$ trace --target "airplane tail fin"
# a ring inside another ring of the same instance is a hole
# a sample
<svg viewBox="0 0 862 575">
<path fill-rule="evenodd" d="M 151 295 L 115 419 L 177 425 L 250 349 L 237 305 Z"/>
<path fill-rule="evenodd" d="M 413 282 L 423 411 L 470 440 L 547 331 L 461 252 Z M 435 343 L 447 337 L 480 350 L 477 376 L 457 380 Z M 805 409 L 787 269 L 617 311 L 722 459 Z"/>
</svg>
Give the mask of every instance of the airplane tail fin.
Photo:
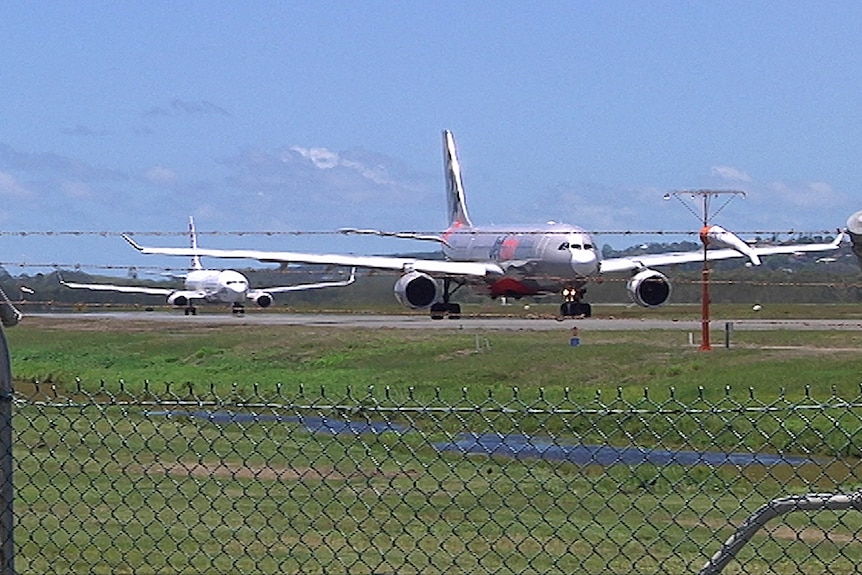
<svg viewBox="0 0 862 575">
<path fill-rule="evenodd" d="M 453 134 L 447 130 L 443 132 L 444 146 L 444 162 L 447 190 L 447 201 L 449 225 L 457 225 L 473 227 L 467 211 L 461 175 L 460 163 L 458 161 Z"/>
<path fill-rule="evenodd" d="M 189 228 L 190 246 L 195 253 L 198 249 L 196 232 L 194 224 L 193 216 L 189 216 Z M 191 258 L 190 269 L 193 270 L 199 270 L 203 269 L 199 256 L 196 254 Z"/>
</svg>

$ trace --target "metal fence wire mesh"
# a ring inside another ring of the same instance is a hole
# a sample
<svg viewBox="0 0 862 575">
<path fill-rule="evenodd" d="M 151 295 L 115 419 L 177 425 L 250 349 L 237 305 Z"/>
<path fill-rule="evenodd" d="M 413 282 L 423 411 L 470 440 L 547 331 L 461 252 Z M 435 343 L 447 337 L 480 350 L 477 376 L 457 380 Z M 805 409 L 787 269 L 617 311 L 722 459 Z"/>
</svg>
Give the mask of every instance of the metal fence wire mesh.
<svg viewBox="0 0 862 575">
<path fill-rule="evenodd" d="M 463 390 L 458 401 L 417 401 L 409 390 L 366 390 L 331 399 L 323 390 L 286 397 L 278 389 L 252 397 L 221 397 L 189 387 L 132 395 L 67 391 L 65 396 L 39 385 L 25 394 L 18 390 L 14 402 L 15 566 L 19 573 L 298 573 L 404 574 L 469 573 L 858 573 L 862 555 L 862 516 L 855 505 L 859 483 L 860 401 L 827 397 L 820 401 L 760 403 L 753 391 L 726 392 L 720 400 L 644 396 L 627 399 L 612 393 L 577 402 L 566 394 L 523 401 L 518 392 Z M 732 557 L 709 564 L 710 559 L 746 524 L 752 532 Z M 817 502 L 837 496 L 844 505 L 803 505 L 811 493 L 823 494 Z M 757 524 L 757 512 L 767 512 L 763 525 Z"/>
</svg>

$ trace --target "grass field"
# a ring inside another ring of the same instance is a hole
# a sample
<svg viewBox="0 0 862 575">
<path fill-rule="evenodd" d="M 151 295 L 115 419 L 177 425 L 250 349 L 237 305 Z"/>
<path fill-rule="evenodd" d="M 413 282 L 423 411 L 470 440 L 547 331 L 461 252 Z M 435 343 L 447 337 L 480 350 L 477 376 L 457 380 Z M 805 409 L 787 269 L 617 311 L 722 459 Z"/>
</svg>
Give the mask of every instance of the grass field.
<svg viewBox="0 0 862 575">
<path fill-rule="evenodd" d="M 15 377 L 21 383 L 34 380 L 67 388 L 79 378 L 85 390 L 117 390 L 121 379 L 129 392 L 140 390 L 146 381 L 155 386 L 192 384 L 203 389 L 251 391 L 256 386 L 265 393 L 279 383 L 289 394 L 300 387 L 326 387 L 331 393 L 342 394 L 348 387 L 358 391 L 371 387 L 389 387 L 394 394 L 406 394 L 408 389 L 420 399 L 439 393 L 454 399 L 465 389 L 481 392 L 518 390 L 532 398 L 540 390 L 553 396 L 565 392 L 576 398 L 592 398 L 597 391 L 616 393 L 618 387 L 628 396 L 642 395 L 645 387 L 659 399 L 672 389 L 682 401 L 703 393 L 716 398 L 728 387 L 738 390 L 754 387 L 768 399 L 782 392 L 796 399 L 809 389 L 817 394 L 830 393 L 833 386 L 843 397 L 858 395 L 862 362 L 862 331 L 795 332 L 791 331 L 735 332 L 730 350 L 716 345 L 713 352 L 703 353 L 690 344 L 688 332 L 668 330 L 581 333 L 583 346 L 570 348 L 568 324 L 560 323 L 560 331 L 494 331 L 362 329 L 252 325 L 195 327 L 176 322 L 88 320 L 85 313 L 80 321 L 54 322 L 34 316 L 7 332 Z M 757 317 L 850 317 L 859 311 L 853 306 L 776 307 Z M 649 316 L 691 320 L 700 316 L 696 306 L 680 306 L 653 313 Z M 722 319 L 750 318 L 753 312 L 714 306 L 715 327 Z M 611 307 L 595 314 L 629 318 L 636 310 Z"/>
<path fill-rule="evenodd" d="M 209 326 L 195 329 L 180 323 L 90 321 L 54 323 L 34 317 L 7 332 L 19 395 L 54 385 L 63 397 L 104 399 L 105 393 L 148 397 L 169 388 L 171 397 L 215 393 L 218 397 L 303 398 L 308 402 L 379 406 L 468 408 L 393 415 L 422 433 L 355 438 L 310 434 L 298 425 L 267 422 L 226 427 L 188 418 L 153 418 L 124 405 L 19 406 L 18 481 L 20 572 L 179 572 L 430 573 L 693 572 L 754 509 L 778 494 L 857 489 L 861 418 L 845 408 L 793 411 L 790 407 L 859 399 L 862 332 L 736 332 L 732 348 L 700 352 L 683 330 L 581 333 L 583 345 L 572 348 L 566 326 L 551 332 L 358 329 L 269 326 Z M 539 434 L 588 443 L 780 452 L 840 458 L 841 465 L 784 470 L 638 465 L 600 466 L 437 453 L 430 445 L 464 431 Z M 745 572 L 855 572 L 862 550 L 854 535 L 862 528 L 862 516 L 851 514 L 794 517 L 744 551 Z M 665 318 L 696 319 L 697 308 L 662 309 Z M 733 319 L 746 311 L 715 310 L 716 317 Z M 804 317 L 812 309 L 786 310 L 784 317 Z M 742 408 L 770 407 L 752 415 Z M 628 307 L 599 313 L 633 313 Z"/>
</svg>

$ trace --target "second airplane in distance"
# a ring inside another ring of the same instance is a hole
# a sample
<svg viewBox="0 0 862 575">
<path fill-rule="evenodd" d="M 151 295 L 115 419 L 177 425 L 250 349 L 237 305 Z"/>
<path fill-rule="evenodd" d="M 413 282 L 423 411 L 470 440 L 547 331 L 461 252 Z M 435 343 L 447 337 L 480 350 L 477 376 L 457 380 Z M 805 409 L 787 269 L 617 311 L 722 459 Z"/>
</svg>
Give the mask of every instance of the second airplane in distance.
<svg viewBox="0 0 862 575">
<path fill-rule="evenodd" d="M 190 249 L 194 252 L 188 273 L 183 276 L 184 284 L 183 289 L 176 289 L 140 286 L 67 282 L 61 279 L 61 283 L 68 288 L 167 296 L 167 304 L 184 308 L 185 315 L 195 315 L 197 311 L 195 300 L 210 304 L 230 304 L 234 314 L 244 314 L 244 303 L 248 300 L 263 308 L 269 307 L 273 301 L 273 294 L 333 287 L 342 287 L 352 284 L 355 280 L 355 270 L 351 270 L 349 278 L 345 280 L 271 287 L 259 289 L 250 289 L 248 279 L 240 272 L 228 269 L 204 269 L 199 259 L 196 234 L 193 218 L 189 217 Z"/>
</svg>

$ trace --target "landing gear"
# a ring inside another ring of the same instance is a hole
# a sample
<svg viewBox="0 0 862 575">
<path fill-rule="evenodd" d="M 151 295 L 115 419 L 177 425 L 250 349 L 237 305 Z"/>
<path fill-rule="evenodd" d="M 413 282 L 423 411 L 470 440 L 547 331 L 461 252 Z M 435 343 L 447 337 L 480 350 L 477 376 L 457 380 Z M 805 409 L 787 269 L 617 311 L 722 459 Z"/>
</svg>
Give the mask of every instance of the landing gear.
<svg viewBox="0 0 862 575">
<path fill-rule="evenodd" d="M 591 304 L 583 302 L 564 302 L 560 307 L 560 314 L 563 318 L 568 317 L 582 317 L 586 318 L 591 316 Z"/>
<path fill-rule="evenodd" d="M 461 318 L 461 308 L 459 303 L 450 303 L 450 296 L 464 284 L 458 284 L 453 291 L 451 288 L 451 278 L 444 278 L 443 285 L 442 302 L 438 302 L 431 305 L 430 310 L 430 316 L 432 320 L 439 320 L 448 317 L 448 319 L 456 320 Z"/>
<path fill-rule="evenodd" d="M 581 301 L 587 290 L 571 287 L 562 289 L 562 296 L 564 300 L 560 307 L 560 320 L 569 317 L 580 317 L 587 318 L 591 316 L 591 304 Z"/>
<path fill-rule="evenodd" d="M 438 320 L 447 317 L 450 319 L 460 319 L 461 315 L 461 309 L 459 304 L 455 303 L 436 303 L 431 305 L 430 312 L 431 319 Z"/>
<path fill-rule="evenodd" d="M 245 309 L 243 305 L 238 303 L 234 303 L 232 306 L 232 314 L 237 315 L 244 315 L 245 313 Z"/>
<path fill-rule="evenodd" d="M 196 315 L 197 311 L 196 307 L 193 306 L 193 305 L 189 305 L 184 308 L 184 315 L 188 316 L 189 315 Z"/>
</svg>

